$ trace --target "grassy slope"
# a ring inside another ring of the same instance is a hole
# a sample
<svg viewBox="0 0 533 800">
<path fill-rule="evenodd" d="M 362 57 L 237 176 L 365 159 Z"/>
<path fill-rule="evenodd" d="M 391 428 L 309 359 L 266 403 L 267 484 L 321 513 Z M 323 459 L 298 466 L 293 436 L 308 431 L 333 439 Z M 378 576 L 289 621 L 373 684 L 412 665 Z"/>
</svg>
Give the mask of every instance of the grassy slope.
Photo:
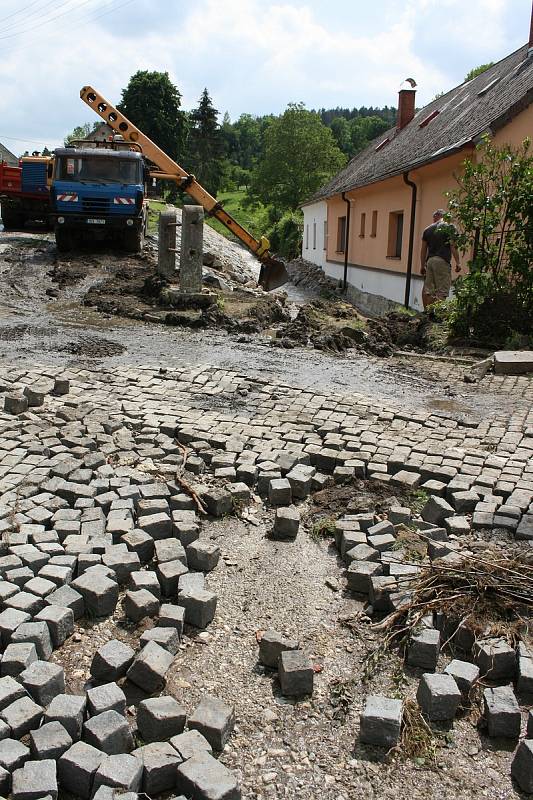
<svg viewBox="0 0 533 800">
<path fill-rule="evenodd" d="M 268 223 L 264 207 L 253 209 L 243 208 L 242 202 L 246 195 L 245 191 L 233 191 L 219 194 L 218 201 L 222 203 L 226 211 L 238 222 L 257 238 L 264 234 Z M 157 230 L 159 212 L 165 209 L 167 203 L 150 200 L 149 227 L 149 232 L 156 232 Z M 227 228 L 217 220 L 206 216 L 205 221 L 215 230 L 228 238 L 232 238 L 231 234 Z"/>
<path fill-rule="evenodd" d="M 242 202 L 246 195 L 246 191 L 239 191 L 225 192 L 218 195 L 217 200 L 223 204 L 225 211 L 257 238 L 265 233 L 266 225 L 267 227 L 266 213 L 264 208 L 255 209 L 243 208 Z M 227 228 L 217 220 L 212 218 L 206 218 L 207 223 L 214 229 L 225 236 L 230 237 L 231 235 Z"/>
<path fill-rule="evenodd" d="M 158 230 L 158 223 L 159 213 L 165 209 L 167 205 L 166 203 L 150 199 L 149 202 L 148 229 L 149 233 L 156 233 Z"/>
</svg>

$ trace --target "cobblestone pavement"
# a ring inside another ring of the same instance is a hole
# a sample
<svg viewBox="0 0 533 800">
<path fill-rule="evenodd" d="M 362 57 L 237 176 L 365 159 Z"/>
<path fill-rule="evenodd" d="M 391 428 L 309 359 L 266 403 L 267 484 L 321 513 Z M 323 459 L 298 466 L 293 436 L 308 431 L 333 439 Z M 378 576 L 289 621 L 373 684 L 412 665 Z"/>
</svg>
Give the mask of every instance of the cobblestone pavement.
<svg viewBox="0 0 533 800">
<path fill-rule="evenodd" d="M 306 537 L 297 547 L 268 541 L 274 511 L 257 499 L 230 523 L 222 517 L 247 501 L 252 487 L 264 498 L 271 481 L 288 474 L 296 465 L 311 466 L 317 489 L 333 474 L 338 481 L 363 476 L 390 487 L 390 495 L 423 488 L 440 497 L 472 489 L 477 500 L 468 527 L 485 532 L 500 527 L 528 547 L 533 539 L 533 392 L 531 379 L 492 377 L 485 406 L 469 409 L 453 397 L 462 390 L 459 367 L 445 362 L 431 362 L 439 382 L 451 388 L 451 396 L 426 396 L 418 409 L 381 395 L 376 398 L 348 388 L 328 392 L 325 378 L 314 388 L 310 379 L 281 382 L 261 377 L 253 366 L 235 370 L 202 364 L 188 367 L 121 364 L 88 367 L 71 360 L 68 365 L 1 363 L 0 390 L 8 411 L 0 412 L 0 529 L 4 549 L 0 559 L 0 587 L 5 590 L 0 622 L 3 646 L 9 641 L 14 609 L 24 616 L 16 619 L 17 641 L 44 643 L 18 628 L 40 616 L 44 599 L 62 583 L 59 570 L 69 571 L 86 612 L 50 659 L 65 669 L 67 692 L 82 698 L 92 673 L 94 652 L 110 639 L 119 639 L 137 651 L 141 634 L 157 636 L 152 648 L 171 647 L 163 627 L 150 628 L 139 591 L 127 601 L 133 579 L 141 589 L 149 580 L 171 602 L 185 573 L 185 546 L 190 568 L 199 527 L 203 528 L 196 569 L 210 573 L 200 587 L 180 588 L 187 629 L 167 675 L 167 692 L 180 700 L 189 717 L 205 692 L 222 699 L 218 763 L 201 761 L 201 776 L 182 777 L 185 794 L 211 770 L 231 788 L 236 774 L 245 798 L 277 797 L 346 800 L 354 796 L 471 798 L 481 785 L 495 797 L 511 798 L 510 755 L 479 748 L 474 730 L 460 722 L 461 741 L 471 754 L 443 755 L 441 774 L 375 761 L 354 744 L 363 697 L 357 689 L 347 723 L 339 728 L 327 703 L 335 677 L 348 681 L 361 663 L 360 645 L 338 624 L 339 616 L 357 612 L 358 603 L 337 590 L 325 597 L 324 583 L 341 588 L 336 556 Z M 257 666 L 255 632 L 272 624 L 301 639 L 317 667 L 315 699 L 293 705 L 272 689 L 269 674 Z M 201 521 L 178 479 L 177 470 L 206 504 L 212 518 Z M 23 727 L 11 727 L 12 739 L 23 738 L 47 706 L 42 698 Z M 151 773 L 148 759 L 142 777 L 123 778 L 122 788 L 147 789 Z M 389 370 L 388 380 L 409 376 L 409 361 Z M 146 546 L 156 549 L 155 565 L 144 571 Z M 105 782 L 110 767 L 101 762 L 97 779 Z M 238 720 L 232 738 L 229 712 L 232 705 Z M 161 692 L 159 681 L 143 686 L 148 693 Z M 140 698 L 126 695 L 133 712 Z M 468 403 L 474 407 L 476 392 L 469 388 Z M 18 587 L 14 601 L 5 585 Z M 485 770 L 492 780 L 487 783 L 478 773 Z M 89 620 L 107 613 L 105 622 Z M 121 722 L 115 736 L 125 736 Z M 132 741 L 118 752 L 132 751 Z"/>
<path fill-rule="evenodd" d="M 141 367 L 118 367 L 111 370 L 68 369 L 73 383 L 69 403 L 85 403 L 130 424 L 129 411 L 154 426 L 189 426 L 198 433 L 240 437 L 249 449 L 312 453 L 323 447 L 336 451 L 336 465 L 357 457 L 370 464 L 370 472 L 392 472 L 404 467 L 447 482 L 457 475 L 472 476 L 476 485 L 506 497 L 515 489 L 532 490 L 533 420 L 531 378 L 496 376 L 492 378 L 494 388 L 513 398 L 514 410 L 477 421 L 442 410 L 411 412 L 352 392 L 322 393 L 205 366 L 160 371 L 157 365 Z M 11 386 L 30 385 L 44 378 L 64 374 L 64 369 L 42 366 L 26 372 L 15 367 L 0 369 L 5 391 Z M 109 442 L 102 451 L 107 455 L 137 461 L 140 455 Z M 9 468 L 15 465 L 12 459 L 3 465 L 4 481 L 16 482 L 17 478 Z"/>
</svg>

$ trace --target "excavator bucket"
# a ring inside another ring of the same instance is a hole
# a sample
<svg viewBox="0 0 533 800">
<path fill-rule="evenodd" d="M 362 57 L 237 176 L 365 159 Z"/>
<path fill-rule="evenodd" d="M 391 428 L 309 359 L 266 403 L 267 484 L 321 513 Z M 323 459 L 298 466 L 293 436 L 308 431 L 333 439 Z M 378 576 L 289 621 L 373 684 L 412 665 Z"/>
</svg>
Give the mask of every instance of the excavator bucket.
<svg viewBox="0 0 533 800">
<path fill-rule="evenodd" d="M 271 256 L 267 256 L 262 262 L 258 283 L 265 291 L 271 291 L 284 285 L 288 280 L 288 274 L 283 262 L 276 259 Z"/>
</svg>

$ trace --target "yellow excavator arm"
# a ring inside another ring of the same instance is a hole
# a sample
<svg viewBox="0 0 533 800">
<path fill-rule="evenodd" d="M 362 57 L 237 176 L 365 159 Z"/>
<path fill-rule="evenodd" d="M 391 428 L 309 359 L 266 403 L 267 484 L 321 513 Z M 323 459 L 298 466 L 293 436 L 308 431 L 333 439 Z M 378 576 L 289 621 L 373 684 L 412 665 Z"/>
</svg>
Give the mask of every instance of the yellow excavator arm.
<svg viewBox="0 0 533 800">
<path fill-rule="evenodd" d="M 121 135 L 126 142 L 130 142 L 140 146 L 146 159 L 156 165 L 160 171 L 151 171 L 150 175 L 155 178 L 174 181 L 192 197 L 210 215 L 222 222 L 261 262 L 259 284 L 268 291 L 277 288 L 285 283 L 288 277 L 283 263 L 272 257 L 269 252 L 269 241 L 265 236 L 257 240 L 229 214 L 223 209 L 222 205 L 201 186 L 196 179 L 166 154 L 119 111 L 90 86 L 81 88 L 80 98 L 95 111 L 116 133 Z"/>
</svg>

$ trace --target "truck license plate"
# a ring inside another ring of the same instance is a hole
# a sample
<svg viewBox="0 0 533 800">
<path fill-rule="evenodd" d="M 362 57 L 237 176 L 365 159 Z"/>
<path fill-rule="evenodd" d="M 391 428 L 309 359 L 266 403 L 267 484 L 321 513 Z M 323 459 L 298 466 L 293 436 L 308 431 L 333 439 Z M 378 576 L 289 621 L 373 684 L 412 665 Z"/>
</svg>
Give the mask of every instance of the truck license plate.
<svg viewBox="0 0 533 800">
<path fill-rule="evenodd" d="M 106 220 L 104 219 L 100 219 L 88 218 L 87 221 L 88 224 L 105 224 Z"/>
</svg>

